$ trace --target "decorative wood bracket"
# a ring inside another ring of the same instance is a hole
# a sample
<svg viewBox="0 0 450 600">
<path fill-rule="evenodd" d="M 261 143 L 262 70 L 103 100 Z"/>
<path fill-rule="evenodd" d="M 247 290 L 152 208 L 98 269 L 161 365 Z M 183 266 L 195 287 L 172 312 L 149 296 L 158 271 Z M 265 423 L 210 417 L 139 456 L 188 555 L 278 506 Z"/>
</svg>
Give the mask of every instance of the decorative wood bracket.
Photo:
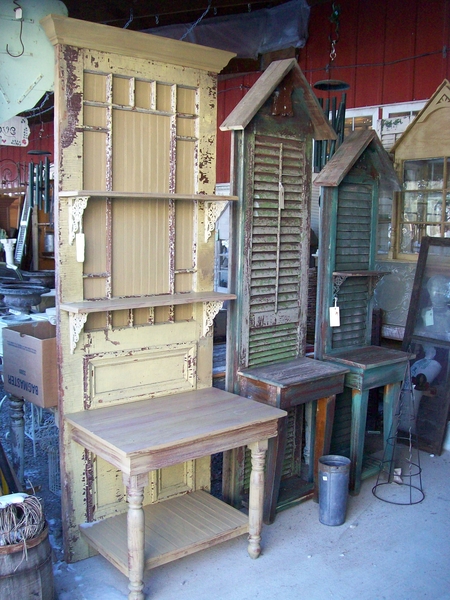
<svg viewBox="0 0 450 600">
<path fill-rule="evenodd" d="M 88 313 L 69 313 L 70 340 L 70 353 L 73 354 L 76 348 L 77 342 L 78 344 L 80 334 L 88 317 Z"/>
<path fill-rule="evenodd" d="M 347 275 L 337 274 L 333 274 L 333 298 L 336 298 L 342 285 L 346 280 L 348 277 Z"/>
<path fill-rule="evenodd" d="M 80 196 L 72 199 L 71 205 L 69 207 L 69 244 L 72 245 L 75 239 L 76 233 L 82 231 L 82 222 L 84 211 L 87 206 L 89 196 Z"/>
<path fill-rule="evenodd" d="M 377 284 L 385 275 L 391 272 L 373 271 L 362 271 L 354 272 L 348 271 L 350 272 L 337 272 L 333 273 L 333 298 L 336 298 L 338 295 L 341 287 L 348 277 L 369 277 L 369 299 L 371 299 L 373 295 L 375 288 Z"/>
<path fill-rule="evenodd" d="M 215 301 L 211 302 L 204 302 L 203 322 L 203 333 L 205 337 L 212 334 L 213 322 L 215 317 L 223 305 L 223 301 Z"/>
<path fill-rule="evenodd" d="M 215 225 L 217 220 L 226 208 L 228 201 L 214 201 L 212 202 L 205 202 L 205 242 L 207 242 L 215 228 Z"/>
</svg>

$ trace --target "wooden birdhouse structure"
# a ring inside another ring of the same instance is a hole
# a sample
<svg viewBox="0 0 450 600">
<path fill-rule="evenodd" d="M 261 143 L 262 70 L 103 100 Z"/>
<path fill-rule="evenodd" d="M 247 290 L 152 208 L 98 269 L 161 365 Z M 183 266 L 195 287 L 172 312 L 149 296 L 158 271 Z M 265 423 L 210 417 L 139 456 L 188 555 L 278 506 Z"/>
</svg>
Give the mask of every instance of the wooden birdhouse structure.
<svg viewBox="0 0 450 600">
<path fill-rule="evenodd" d="M 317 314 L 318 319 L 316 333 L 315 354 L 318 359 L 344 348 L 370 345 L 371 335 L 371 300 L 374 284 L 381 273 L 375 272 L 377 215 L 380 181 L 384 187 L 390 186 L 392 192 L 399 189 L 399 183 L 391 161 L 373 130 L 360 130 L 349 135 L 318 176 L 314 183 L 321 188 L 320 246 L 319 251 Z M 330 326 L 330 309 L 335 303 L 336 298 L 340 314 L 340 326 Z"/>
<path fill-rule="evenodd" d="M 214 242 L 212 234 L 216 217 L 226 198 L 215 196 L 216 76 L 233 54 L 141 33 L 50 15 L 41 22 L 56 51 L 55 118 L 58 192 L 56 262 L 57 281 L 60 444 L 63 486 L 62 505 L 66 558 L 71 561 L 86 557 L 90 551 L 98 551 L 130 577 L 130 599 L 143 600 L 143 570 L 249 531 L 252 557 L 259 556 L 260 494 L 256 492 L 254 528 L 235 510 L 235 522 L 227 506 L 205 493 L 210 487 L 210 454 L 238 445 L 255 443 L 255 465 L 262 470 L 267 438 L 276 435 L 276 422 L 285 413 L 253 402 L 242 412 L 231 407 L 237 397 L 212 387 L 212 332 L 214 315 L 230 295 L 213 292 Z M 186 513 L 175 508 L 180 496 L 192 504 Z M 197 527 L 189 526 L 189 511 L 195 511 Z M 158 531 L 158 524 L 172 528 L 172 533 Z M 159 512 L 157 517 L 148 514 L 150 506 Z"/>
<path fill-rule="evenodd" d="M 328 123 L 319 104 L 294 58 L 272 62 L 267 69 L 222 124 L 219 129 L 233 131 L 232 151 L 233 193 L 239 197 L 233 217 L 233 238 L 231 279 L 234 283 L 233 291 L 239 296 L 239 300 L 229 311 L 227 387 L 234 387 L 238 369 L 270 363 L 304 355 L 306 334 L 307 283 L 309 260 L 310 212 L 312 139 L 335 139 L 336 135 Z"/>
<path fill-rule="evenodd" d="M 351 459 L 350 484 L 352 491 L 358 492 L 362 475 L 365 431 L 369 389 L 382 387 L 384 391 L 384 439 L 386 444 L 391 429 L 393 413 L 408 360 L 408 353 L 371 345 L 372 319 L 372 298 L 375 285 L 383 274 L 375 270 L 377 212 L 380 185 L 393 191 L 399 189 L 399 183 L 391 162 L 374 130 L 361 130 L 349 135 L 315 180 L 315 184 L 321 186 L 321 207 L 315 349 L 316 358 L 347 367 L 350 371 L 346 376 L 344 393 L 338 396 L 331 451 L 337 454 L 349 455 Z M 372 474 L 368 469 L 366 475 Z"/>
<path fill-rule="evenodd" d="M 310 228 L 310 208 L 313 140 L 336 139 L 336 135 L 328 123 L 318 102 L 295 59 L 287 59 L 273 62 L 222 124 L 220 129 L 233 131 L 232 146 L 232 193 L 239 197 L 232 216 L 231 281 L 238 300 L 229 308 L 227 339 L 227 390 L 289 409 L 289 422 L 280 423 L 279 446 L 271 444 L 269 451 L 266 491 L 265 519 L 272 522 L 278 501 L 282 464 L 284 459 L 284 477 L 295 480 L 294 491 L 284 505 L 313 490 L 313 459 L 305 466 L 304 439 L 305 405 L 324 397 L 329 397 L 342 388 L 343 370 L 320 366 L 317 362 L 305 358 Z M 248 484 L 248 460 L 241 451 L 225 457 L 225 494 L 233 504 L 239 505 Z M 316 386 L 316 393 L 307 393 L 306 389 L 316 377 L 324 386 Z"/>
</svg>

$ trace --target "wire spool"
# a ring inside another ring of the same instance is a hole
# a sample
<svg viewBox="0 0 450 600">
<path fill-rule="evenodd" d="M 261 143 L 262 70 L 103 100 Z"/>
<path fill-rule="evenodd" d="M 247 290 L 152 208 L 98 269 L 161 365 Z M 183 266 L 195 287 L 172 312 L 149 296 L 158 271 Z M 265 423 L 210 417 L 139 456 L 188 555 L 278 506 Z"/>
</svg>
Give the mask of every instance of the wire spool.
<svg viewBox="0 0 450 600">
<path fill-rule="evenodd" d="M 52 551 L 48 537 L 48 528 L 46 524 L 40 500 L 34 496 L 18 493 L 0 497 L 0 598 L 38 598 L 42 600 L 54 600 L 54 586 L 52 556 Z"/>
<path fill-rule="evenodd" d="M 29 540 L 39 535 L 43 530 L 45 526 L 45 520 L 41 503 L 37 497 L 22 493 L 4 495 L 0 499 L 0 546 L 6 546 Z"/>
</svg>

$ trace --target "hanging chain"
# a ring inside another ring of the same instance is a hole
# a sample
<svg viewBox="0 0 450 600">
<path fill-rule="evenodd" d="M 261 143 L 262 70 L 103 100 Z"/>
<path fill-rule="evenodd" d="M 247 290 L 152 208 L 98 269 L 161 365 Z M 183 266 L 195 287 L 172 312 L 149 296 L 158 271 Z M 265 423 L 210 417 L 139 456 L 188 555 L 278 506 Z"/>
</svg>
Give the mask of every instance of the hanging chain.
<svg viewBox="0 0 450 600">
<path fill-rule="evenodd" d="M 339 19 L 341 12 L 341 6 L 333 2 L 332 7 L 332 12 L 329 18 L 330 22 L 334 25 L 335 30 L 334 31 L 334 36 L 330 34 L 329 39 L 331 44 L 330 57 L 331 62 L 335 60 L 336 56 L 336 50 L 335 46 L 339 40 L 339 34 L 340 24 Z"/>
</svg>

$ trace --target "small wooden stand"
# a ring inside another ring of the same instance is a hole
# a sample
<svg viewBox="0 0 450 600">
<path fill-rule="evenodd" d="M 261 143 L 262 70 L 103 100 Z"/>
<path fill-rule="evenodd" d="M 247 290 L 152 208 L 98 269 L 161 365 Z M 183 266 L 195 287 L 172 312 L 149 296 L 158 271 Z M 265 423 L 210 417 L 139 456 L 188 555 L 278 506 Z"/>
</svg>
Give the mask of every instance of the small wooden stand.
<svg viewBox="0 0 450 600">
<path fill-rule="evenodd" d="M 368 346 L 360 348 L 351 348 L 338 351 L 329 356 L 325 355 L 324 360 L 346 367 L 349 371 L 345 378 L 345 386 L 351 389 L 352 398 L 350 454 L 351 463 L 349 488 L 352 493 L 359 494 L 363 472 L 363 456 L 368 403 L 369 390 L 378 387 L 383 387 L 383 434 L 385 453 L 389 452 L 388 439 L 392 432 L 394 413 L 410 356 L 408 353 L 377 346 Z M 379 470 L 379 463 L 372 467 L 364 470 L 364 478 L 376 474 Z"/>
<path fill-rule="evenodd" d="M 314 483 L 317 481 L 317 460 L 323 454 L 328 454 L 334 413 L 335 395 L 343 391 L 345 374 L 349 372 L 346 367 L 336 366 L 309 358 L 302 358 L 238 371 L 240 393 L 244 396 L 286 410 L 308 402 L 317 401 L 314 449 L 311 453 L 314 466 Z M 274 522 L 277 506 L 280 506 L 280 488 L 287 436 L 287 419 L 279 420 L 279 429 L 278 436 L 270 440 L 268 452 L 264 507 L 264 522 L 269 523 Z M 282 507 L 285 508 L 298 500 L 304 495 L 297 484 L 290 492 L 288 498 L 283 498 Z M 312 494 L 314 484 L 310 488 Z"/>
</svg>

